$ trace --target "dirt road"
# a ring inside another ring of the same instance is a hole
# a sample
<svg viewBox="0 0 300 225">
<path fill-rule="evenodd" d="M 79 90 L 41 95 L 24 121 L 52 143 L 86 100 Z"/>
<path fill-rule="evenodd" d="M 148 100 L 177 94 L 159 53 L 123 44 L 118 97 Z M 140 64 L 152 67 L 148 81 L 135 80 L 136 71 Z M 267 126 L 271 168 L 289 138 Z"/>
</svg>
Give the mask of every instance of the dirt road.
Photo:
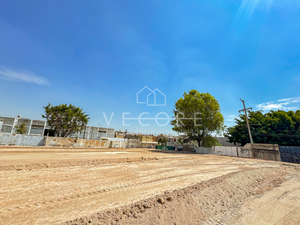
<svg viewBox="0 0 300 225">
<path fill-rule="evenodd" d="M 15 149 L 0 149 L 0 224 L 59 224 L 63 223 L 76 224 L 90 223 L 95 224 L 193 224 L 197 223 L 210 224 L 224 223 L 232 224 L 232 220 L 239 224 L 274 224 L 293 219 L 299 221 L 299 212 L 300 198 L 294 196 L 299 196 L 300 188 L 298 168 L 293 166 L 276 162 L 206 155 L 174 153 L 170 152 L 166 153 L 142 149 L 123 149 L 91 151 L 66 149 Z M 271 202 L 276 200 L 281 208 L 282 216 L 278 216 L 269 223 L 257 223 L 268 211 L 270 219 L 274 213 L 279 215 L 274 206 Z M 186 210 L 181 207 L 189 197 L 188 214 L 181 214 Z M 240 198 L 228 198 L 234 189 Z M 187 218 L 193 212 L 194 221 Z M 184 189 L 189 193 L 177 194 Z M 265 212 L 257 207 L 266 208 Z M 155 219 L 152 215 L 160 216 Z M 265 202 L 269 202 L 267 208 Z"/>
</svg>

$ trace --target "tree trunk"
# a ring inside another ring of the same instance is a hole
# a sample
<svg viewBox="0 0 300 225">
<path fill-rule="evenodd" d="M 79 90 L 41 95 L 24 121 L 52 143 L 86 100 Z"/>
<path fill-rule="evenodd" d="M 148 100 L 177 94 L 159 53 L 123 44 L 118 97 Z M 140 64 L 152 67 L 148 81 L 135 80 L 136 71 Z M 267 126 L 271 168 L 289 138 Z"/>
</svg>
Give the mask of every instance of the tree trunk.
<svg viewBox="0 0 300 225">
<path fill-rule="evenodd" d="M 197 140 L 198 144 L 198 147 L 201 147 L 201 140 Z"/>
</svg>

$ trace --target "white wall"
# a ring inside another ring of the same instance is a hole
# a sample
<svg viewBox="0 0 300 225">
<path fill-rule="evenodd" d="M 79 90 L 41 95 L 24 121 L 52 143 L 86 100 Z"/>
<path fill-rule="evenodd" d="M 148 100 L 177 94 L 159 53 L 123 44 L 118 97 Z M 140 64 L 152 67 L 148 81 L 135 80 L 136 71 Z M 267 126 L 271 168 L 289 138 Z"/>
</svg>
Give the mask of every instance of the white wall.
<svg viewBox="0 0 300 225">
<path fill-rule="evenodd" d="M 218 155 L 229 156 L 238 157 L 238 155 L 239 147 L 223 146 L 214 146 L 215 148 L 215 154 Z"/>
<path fill-rule="evenodd" d="M 15 134 L 4 133 L 0 133 L 0 145 L 4 145 L 21 146 L 44 146 L 44 136 L 34 136 Z"/>
<path fill-rule="evenodd" d="M 196 153 L 203 154 L 215 154 L 215 153 L 213 148 L 205 147 L 195 147 Z"/>
</svg>

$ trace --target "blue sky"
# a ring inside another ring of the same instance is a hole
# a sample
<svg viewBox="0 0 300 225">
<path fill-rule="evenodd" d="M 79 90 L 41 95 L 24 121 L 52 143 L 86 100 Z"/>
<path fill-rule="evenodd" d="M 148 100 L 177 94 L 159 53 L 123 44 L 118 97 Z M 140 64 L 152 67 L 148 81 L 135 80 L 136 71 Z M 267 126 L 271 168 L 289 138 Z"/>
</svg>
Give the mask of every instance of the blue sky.
<svg viewBox="0 0 300 225">
<path fill-rule="evenodd" d="M 192 89 L 212 94 L 219 102 L 227 126 L 234 125 L 233 119 L 242 107 L 239 98 L 245 99 L 247 107 L 266 110 L 275 109 L 295 110 L 300 107 L 299 87 L 300 83 L 300 24 L 300 2 L 296 0 L 250 0 L 154 1 L 107 1 L 43 0 L 11 1 L 1 0 L 0 5 L 0 115 L 13 117 L 20 114 L 25 118 L 41 119 L 42 107 L 48 104 L 70 103 L 83 108 L 91 116 L 90 125 L 107 127 L 104 112 L 108 121 L 114 112 L 109 127 L 134 131 L 157 132 L 169 133 L 172 126 L 158 126 L 152 119 L 147 127 L 142 126 L 135 120 L 129 121 L 130 127 L 123 126 L 122 119 L 123 112 L 134 119 L 144 112 L 150 113 L 142 116 L 154 118 L 159 113 L 163 112 L 171 116 L 175 101 L 188 91 Z M 166 106 L 150 106 L 136 103 L 136 93 L 146 86 L 151 90 L 158 89 L 166 96 Z"/>
</svg>

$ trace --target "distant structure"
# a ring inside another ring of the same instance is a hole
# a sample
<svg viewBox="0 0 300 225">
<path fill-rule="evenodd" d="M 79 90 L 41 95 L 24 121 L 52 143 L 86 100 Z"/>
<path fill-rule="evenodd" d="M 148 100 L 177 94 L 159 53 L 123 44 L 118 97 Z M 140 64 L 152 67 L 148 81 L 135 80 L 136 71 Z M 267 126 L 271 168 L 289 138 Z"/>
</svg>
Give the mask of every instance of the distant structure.
<svg viewBox="0 0 300 225">
<path fill-rule="evenodd" d="M 7 117 L 0 117 L 0 132 L 3 133 L 9 133 L 13 134 L 16 132 L 16 128 L 23 124 L 25 124 L 26 130 L 26 135 L 40 135 L 40 136 L 44 135 L 44 131 L 46 127 L 46 121 L 40 120 L 35 120 L 24 118 L 20 117 L 22 116 L 17 116 L 17 118 Z"/>
<path fill-rule="evenodd" d="M 26 133 L 25 135 L 43 136 L 46 135 L 50 133 L 50 128 L 51 127 L 47 126 L 47 122 L 43 120 L 35 120 L 24 118 L 23 119 L 20 115 L 15 118 L 11 117 L 1 117 L 0 115 L 0 133 L 12 134 L 16 134 L 16 128 L 25 123 Z M 101 138 L 114 138 L 114 130 L 115 129 L 98 127 L 87 126 L 80 132 L 75 132 L 68 137 L 75 138 L 98 140 Z"/>
<path fill-rule="evenodd" d="M 117 130 L 119 131 L 115 131 L 115 137 L 118 138 L 125 138 L 127 133 L 127 130 L 123 131 L 121 130 Z"/>
<path fill-rule="evenodd" d="M 96 127 L 90 126 L 85 126 L 81 132 L 76 132 L 70 135 L 69 137 L 72 138 L 86 139 L 95 140 L 99 140 L 102 138 L 114 138 L 115 130 L 111 128 Z"/>
</svg>

